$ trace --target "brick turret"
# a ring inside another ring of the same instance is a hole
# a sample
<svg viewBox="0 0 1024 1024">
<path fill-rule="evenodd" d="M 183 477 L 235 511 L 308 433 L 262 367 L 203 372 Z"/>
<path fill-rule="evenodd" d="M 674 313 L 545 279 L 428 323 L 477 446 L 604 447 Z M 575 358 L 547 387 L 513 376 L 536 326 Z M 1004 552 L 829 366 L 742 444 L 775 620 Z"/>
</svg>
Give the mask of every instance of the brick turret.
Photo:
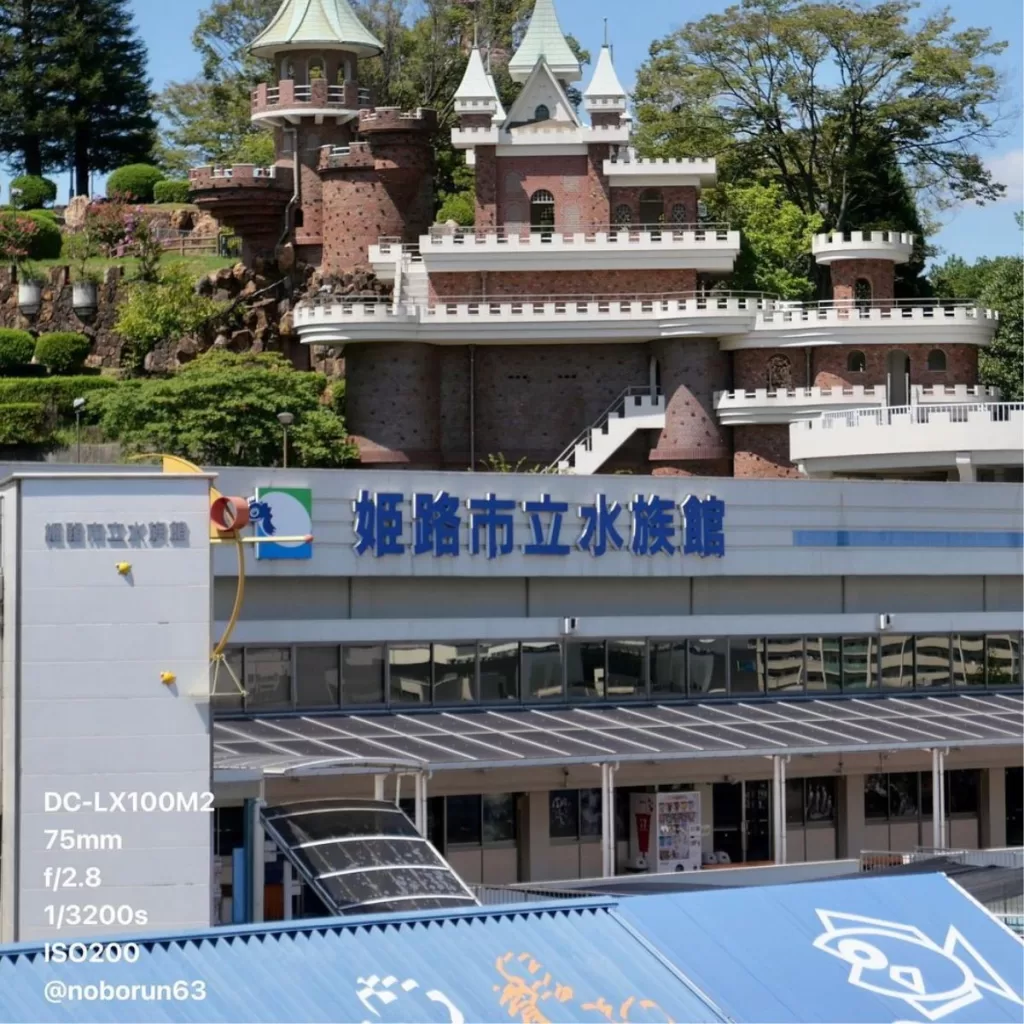
<svg viewBox="0 0 1024 1024">
<path fill-rule="evenodd" d="M 914 239 L 912 234 L 886 231 L 855 231 L 844 233 L 834 232 L 815 236 L 812 243 L 812 251 L 818 264 L 829 266 L 833 299 L 867 302 L 894 298 L 894 269 L 896 264 L 908 262 L 912 252 Z"/>
</svg>

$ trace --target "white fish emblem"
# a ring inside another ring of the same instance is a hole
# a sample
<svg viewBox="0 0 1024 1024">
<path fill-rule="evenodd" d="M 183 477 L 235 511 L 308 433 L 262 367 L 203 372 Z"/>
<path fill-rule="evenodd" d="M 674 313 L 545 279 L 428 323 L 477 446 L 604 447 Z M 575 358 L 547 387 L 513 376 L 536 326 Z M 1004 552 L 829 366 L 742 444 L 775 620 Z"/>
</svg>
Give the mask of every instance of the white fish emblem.
<svg viewBox="0 0 1024 1024">
<path fill-rule="evenodd" d="M 825 929 L 814 941 L 815 947 L 850 964 L 849 983 L 877 994 L 903 1000 L 932 1022 L 984 998 L 985 990 L 1024 1007 L 1024 1000 L 987 962 L 959 931 L 950 924 L 942 947 L 917 927 L 853 914 L 817 909 L 816 913 Z"/>
</svg>

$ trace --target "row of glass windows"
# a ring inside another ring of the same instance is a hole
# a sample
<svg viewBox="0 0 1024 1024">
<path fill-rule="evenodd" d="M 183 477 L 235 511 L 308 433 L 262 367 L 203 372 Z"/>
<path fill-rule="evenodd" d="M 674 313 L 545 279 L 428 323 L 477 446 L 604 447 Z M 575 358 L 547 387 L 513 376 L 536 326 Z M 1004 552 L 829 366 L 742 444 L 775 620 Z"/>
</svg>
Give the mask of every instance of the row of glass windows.
<svg viewBox="0 0 1024 1024">
<path fill-rule="evenodd" d="M 871 821 L 901 821 L 931 818 L 933 805 L 932 776 L 930 772 L 908 772 L 904 773 L 882 773 L 865 776 L 864 818 Z M 944 775 L 946 816 L 959 815 L 977 816 L 980 810 L 981 772 L 975 769 L 949 770 Z"/>
<path fill-rule="evenodd" d="M 827 693 L 1020 685 L 1020 634 L 884 635 L 839 637 L 730 637 L 659 640 L 607 640 L 333 645 L 232 648 L 227 654 L 229 666 L 246 687 L 244 700 L 223 672 L 216 686 L 217 710 L 270 710 L 348 706 L 412 706 L 453 705 L 468 702 L 573 702 Z"/>
</svg>

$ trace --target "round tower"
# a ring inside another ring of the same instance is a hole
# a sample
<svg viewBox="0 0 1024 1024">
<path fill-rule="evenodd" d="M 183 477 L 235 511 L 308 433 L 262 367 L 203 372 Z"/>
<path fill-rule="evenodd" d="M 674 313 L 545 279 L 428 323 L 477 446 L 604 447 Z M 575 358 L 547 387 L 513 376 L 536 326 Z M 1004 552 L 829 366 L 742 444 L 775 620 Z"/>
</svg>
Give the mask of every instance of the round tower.
<svg viewBox="0 0 1024 1024">
<path fill-rule="evenodd" d="M 812 252 L 818 264 L 828 266 L 830 271 L 832 298 L 835 302 L 867 303 L 894 298 L 894 265 L 907 262 L 912 254 L 914 239 L 913 234 L 888 231 L 854 231 L 850 232 L 834 232 L 813 236 Z"/>
</svg>

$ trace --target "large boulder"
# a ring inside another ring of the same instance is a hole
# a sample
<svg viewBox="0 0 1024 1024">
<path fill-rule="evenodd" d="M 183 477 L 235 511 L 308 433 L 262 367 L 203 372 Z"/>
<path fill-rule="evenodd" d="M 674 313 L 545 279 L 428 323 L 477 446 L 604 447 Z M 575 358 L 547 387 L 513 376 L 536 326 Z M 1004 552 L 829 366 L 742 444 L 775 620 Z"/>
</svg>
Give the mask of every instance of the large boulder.
<svg viewBox="0 0 1024 1024">
<path fill-rule="evenodd" d="M 215 218 L 210 214 L 206 212 L 202 212 L 194 221 L 191 231 L 192 237 L 214 237 L 218 235 L 220 230 L 219 225 Z"/>
<path fill-rule="evenodd" d="M 174 229 L 180 231 L 193 231 L 195 220 L 195 213 L 190 209 L 185 208 L 172 211 L 170 215 L 170 226 Z"/>
<path fill-rule="evenodd" d="M 66 227 L 72 230 L 78 230 L 85 225 L 91 199 L 87 196 L 75 196 L 70 201 L 65 210 L 64 217 Z"/>
</svg>

